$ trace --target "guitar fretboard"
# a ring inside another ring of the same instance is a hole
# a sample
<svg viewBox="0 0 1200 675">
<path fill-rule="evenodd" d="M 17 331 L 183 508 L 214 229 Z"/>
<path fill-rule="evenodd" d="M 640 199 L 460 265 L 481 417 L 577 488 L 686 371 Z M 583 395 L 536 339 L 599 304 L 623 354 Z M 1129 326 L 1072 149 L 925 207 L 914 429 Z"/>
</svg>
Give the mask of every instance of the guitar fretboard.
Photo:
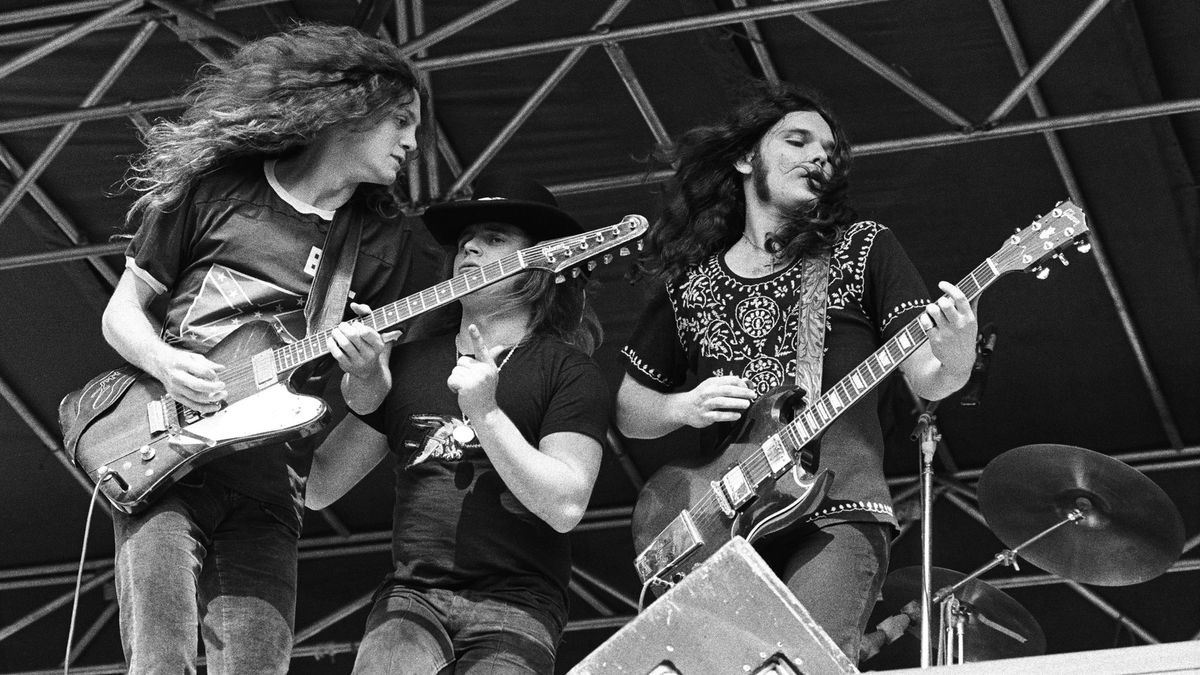
<svg viewBox="0 0 1200 675">
<path fill-rule="evenodd" d="M 527 268 L 523 250 L 479 267 L 422 291 L 379 308 L 359 320 L 365 325 L 381 332 L 413 317 L 448 304 L 474 291 Z M 329 353 L 328 342 L 332 333 L 332 329 L 322 331 L 293 343 L 276 348 L 273 355 L 276 373 L 286 373 L 306 363 Z"/>
<path fill-rule="evenodd" d="M 840 380 L 787 424 L 763 443 L 760 452 L 751 452 L 737 463 L 751 484 L 757 488 L 769 479 L 790 468 L 801 449 L 825 429 L 845 411 L 873 389 L 903 361 L 929 339 L 918 319 L 914 319 L 858 366 Z M 957 285 L 972 302 L 988 286 L 1001 276 L 989 258 Z"/>
</svg>

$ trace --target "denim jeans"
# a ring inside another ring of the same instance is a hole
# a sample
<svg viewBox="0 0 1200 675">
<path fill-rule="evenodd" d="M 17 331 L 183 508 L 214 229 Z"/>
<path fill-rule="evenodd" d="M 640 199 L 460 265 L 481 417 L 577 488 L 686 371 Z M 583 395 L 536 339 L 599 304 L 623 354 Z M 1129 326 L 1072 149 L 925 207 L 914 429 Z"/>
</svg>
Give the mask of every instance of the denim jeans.
<svg viewBox="0 0 1200 675">
<path fill-rule="evenodd" d="M 853 662 L 857 662 L 860 642 L 887 575 L 890 548 L 890 527 L 884 523 L 848 522 L 830 525 L 798 538 L 788 538 L 762 550 L 763 556 L 814 619 Z"/>
<path fill-rule="evenodd" d="M 290 660 L 295 609 L 299 521 L 295 509 L 257 501 L 216 484 L 194 481 L 200 484 L 177 484 L 147 510 L 132 516 L 114 512 L 116 547 L 116 576 L 122 644 L 131 673 L 196 673 L 198 623 L 204 640 L 208 673 L 286 673 Z"/>
<path fill-rule="evenodd" d="M 437 589 L 418 591 L 392 584 L 377 593 L 353 669 L 354 674 L 423 675 L 445 674 L 496 675 L 514 673 L 542 675 L 553 673 L 555 654 L 562 627 L 561 622 L 550 613 L 533 610 L 492 598 Z"/>
</svg>

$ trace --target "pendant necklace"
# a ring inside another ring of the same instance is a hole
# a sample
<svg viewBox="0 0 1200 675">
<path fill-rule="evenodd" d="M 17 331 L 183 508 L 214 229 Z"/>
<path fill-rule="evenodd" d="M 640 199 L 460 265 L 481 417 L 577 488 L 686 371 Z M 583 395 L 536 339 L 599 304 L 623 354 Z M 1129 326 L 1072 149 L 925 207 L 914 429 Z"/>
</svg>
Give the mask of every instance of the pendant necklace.
<svg viewBox="0 0 1200 675">
<path fill-rule="evenodd" d="M 456 423 L 450 435 L 461 445 L 465 445 L 476 438 L 475 430 L 470 426 L 469 418 L 464 414 L 461 425 Z M 508 352 L 497 366 L 497 372 L 500 372 L 520 345 L 520 341 L 507 351 Z M 454 339 L 456 356 L 455 361 L 466 353 L 458 350 L 458 336 L 456 335 Z"/>
</svg>

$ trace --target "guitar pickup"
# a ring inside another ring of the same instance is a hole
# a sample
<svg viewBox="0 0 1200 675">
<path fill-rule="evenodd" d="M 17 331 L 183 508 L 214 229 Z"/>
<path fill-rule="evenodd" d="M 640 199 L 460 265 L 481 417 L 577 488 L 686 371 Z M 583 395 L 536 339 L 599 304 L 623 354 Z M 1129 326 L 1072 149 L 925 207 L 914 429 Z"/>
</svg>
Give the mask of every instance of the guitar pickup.
<svg viewBox="0 0 1200 675">
<path fill-rule="evenodd" d="M 147 422 L 150 434 L 154 434 L 166 431 L 171 427 L 173 421 L 173 417 L 170 413 L 174 411 L 174 401 L 166 398 L 158 398 L 150 401 L 146 404 L 147 408 Z"/>
<path fill-rule="evenodd" d="M 251 359 L 251 364 L 254 376 L 256 386 L 260 389 L 275 384 L 277 381 L 278 372 L 275 366 L 274 359 L 274 350 L 268 349 L 254 355 Z"/>
<path fill-rule="evenodd" d="M 695 525 L 689 512 L 685 510 L 673 519 L 642 552 L 634 561 L 635 568 L 643 584 L 656 577 L 660 578 L 675 567 L 690 554 L 704 545 L 704 540 Z"/>
<path fill-rule="evenodd" d="M 740 465 L 735 465 L 721 477 L 720 481 L 712 481 L 710 487 L 718 502 L 718 506 L 727 517 L 733 518 L 740 509 L 755 498 L 756 494 L 749 484 Z"/>
</svg>

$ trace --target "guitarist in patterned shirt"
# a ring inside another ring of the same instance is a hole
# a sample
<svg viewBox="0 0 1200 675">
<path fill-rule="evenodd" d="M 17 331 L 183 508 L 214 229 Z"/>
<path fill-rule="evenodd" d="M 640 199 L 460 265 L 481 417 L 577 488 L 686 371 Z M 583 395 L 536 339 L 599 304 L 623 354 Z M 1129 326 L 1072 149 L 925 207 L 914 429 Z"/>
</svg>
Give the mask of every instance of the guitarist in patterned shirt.
<svg viewBox="0 0 1200 675">
<path fill-rule="evenodd" d="M 103 335 L 122 357 L 160 381 L 174 400 L 202 413 L 218 410 L 227 394 L 220 364 L 202 356 L 238 326 L 249 321 L 266 321 L 286 340 L 303 337 L 305 300 L 335 211 L 348 210 L 364 223 L 350 294 L 360 304 L 402 296 L 408 286 L 423 287 L 418 268 L 435 277 L 436 259 L 418 265 L 413 229 L 400 215 L 390 189 L 403 163 L 415 152 L 421 102 L 417 80 L 397 47 L 345 27 L 311 25 L 250 42 L 227 61 L 205 70 L 190 92 L 191 105 L 179 122 L 160 121 L 146 134 L 147 149 L 135 164 L 132 186 L 141 193 L 127 217 L 137 228 L 127 250 L 126 268 L 103 316 Z M 117 587 L 122 643 L 131 672 L 196 673 L 198 624 L 210 673 L 284 673 L 290 662 L 296 595 L 297 549 L 310 451 L 286 442 L 220 457 L 185 476 L 145 510 L 133 515 L 114 513 Z"/>
<path fill-rule="evenodd" d="M 623 351 L 627 363 L 617 402 L 617 427 L 630 438 L 658 438 L 683 427 L 701 428 L 705 446 L 714 447 L 758 397 L 778 386 L 796 381 L 796 339 L 802 312 L 797 302 L 804 259 L 827 253 L 830 257 L 822 388 L 838 381 L 919 314 L 930 340 L 899 366 L 913 392 L 929 400 L 944 398 L 967 382 L 973 361 L 978 320 L 961 290 L 944 281 L 938 285 L 946 295 L 930 304 L 925 285 L 893 234 L 879 223 L 858 220 L 846 200 L 850 150 L 842 129 L 815 94 L 787 84 L 759 85 L 721 122 L 687 131 L 667 154 L 677 167 L 665 193 L 663 215 L 650 229 L 638 270 L 660 282 Z M 758 543 L 757 549 L 827 633 L 853 661 L 857 659 L 861 638 L 887 572 L 889 539 L 896 522 L 882 469 L 883 441 L 874 391 L 832 423 L 821 440 L 820 466 L 836 474 L 824 500 L 785 531 Z"/>
</svg>

